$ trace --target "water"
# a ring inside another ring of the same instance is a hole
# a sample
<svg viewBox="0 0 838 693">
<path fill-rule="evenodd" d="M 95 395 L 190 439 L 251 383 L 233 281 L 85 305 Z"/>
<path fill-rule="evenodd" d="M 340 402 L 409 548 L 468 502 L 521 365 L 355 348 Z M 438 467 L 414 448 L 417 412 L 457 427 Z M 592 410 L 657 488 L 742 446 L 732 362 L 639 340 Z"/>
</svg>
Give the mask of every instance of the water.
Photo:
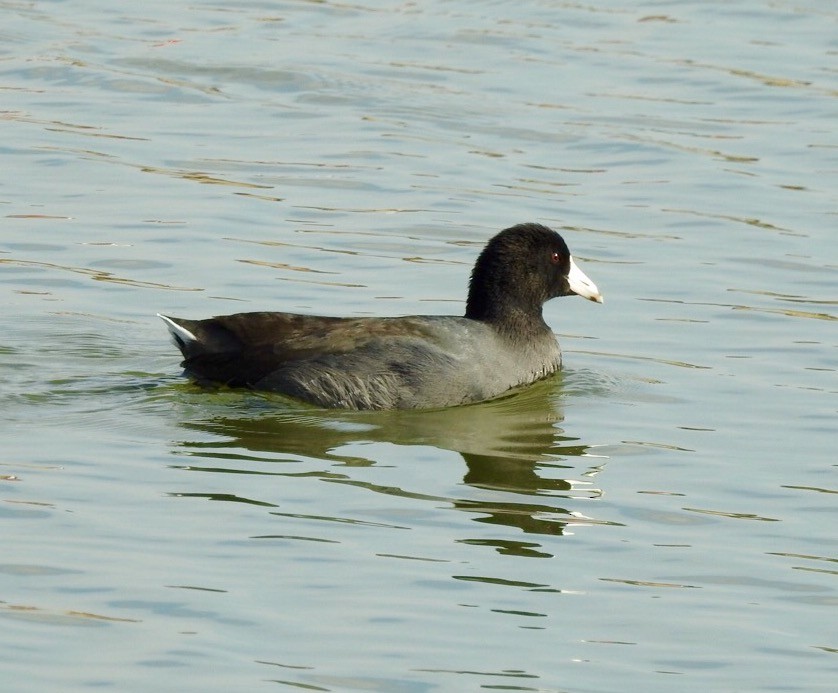
<svg viewBox="0 0 838 693">
<path fill-rule="evenodd" d="M 533 691 L 834 690 L 838 670 L 835 474 L 838 260 L 836 233 L 836 11 L 827 3 L 487 3 L 357 4 L 290 2 L 114 5 L 0 1 L 3 139 L 0 352 L 0 519 L 0 637 L 2 690 L 529 690 Z M 344 315 L 460 313 L 471 263 L 485 240 L 500 228 L 531 219 L 559 228 L 607 303 L 557 298 L 544 311 L 565 349 L 565 372 L 510 398 L 445 412 L 375 413 L 325 412 L 259 393 L 204 393 L 182 379 L 157 311 L 192 317 L 263 308 Z"/>
</svg>

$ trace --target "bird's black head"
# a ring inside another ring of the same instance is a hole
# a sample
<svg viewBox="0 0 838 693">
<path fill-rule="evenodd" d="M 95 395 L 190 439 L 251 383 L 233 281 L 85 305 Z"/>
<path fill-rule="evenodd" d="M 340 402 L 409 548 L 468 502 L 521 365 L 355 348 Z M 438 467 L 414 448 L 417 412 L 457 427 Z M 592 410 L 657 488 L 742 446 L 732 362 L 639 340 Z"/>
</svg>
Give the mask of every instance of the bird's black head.
<svg viewBox="0 0 838 693">
<path fill-rule="evenodd" d="M 541 224 L 525 223 L 505 229 L 491 239 L 478 257 L 472 272 L 465 317 L 493 322 L 509 320 L 512 315 L 541 321 L 542 304 L 554 297 L 577 294 L 594 301 L 602 302 L 602 298 L 593 282 L 578 269 L 564 240 L 558 233 Z"/>
</svg>

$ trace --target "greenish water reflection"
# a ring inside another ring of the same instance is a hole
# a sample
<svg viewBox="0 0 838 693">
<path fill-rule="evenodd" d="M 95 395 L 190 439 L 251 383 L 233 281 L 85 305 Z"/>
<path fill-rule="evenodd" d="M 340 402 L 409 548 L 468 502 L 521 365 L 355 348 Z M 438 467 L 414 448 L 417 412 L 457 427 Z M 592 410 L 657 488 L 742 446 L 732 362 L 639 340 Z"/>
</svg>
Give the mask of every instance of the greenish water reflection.
<svg viewBox="0 0 838 693">
<path fill-rule="evenodd" d="M 477 522 L 515 527 L 528 534 L 561 535 L 568 524 L 598 522 L 573 510 L 573 504 L 599 497 L 602 491 L 592 482 L 605 460 L 590 453 L 590 446 L 562 431 L 561 380 L 559 376 L 498 400 L 459 408 L 421 412 L 337 412 L 306 408 L 279 397 L 228 392 L 194 394 L 207 406 L 196 406 L 200 400 L 192 400 L 178 425 L 190 433 L 174 443 L 179 453 L 189 458 L 189 464 L 172 466 L 194 472 L 292 477 L 314 477 L 328 482 L 359 486 L 376 493 L 448 504 L 451 509 L 473 514 Z M 396 487 L 357 477 L 352 469 L 424 464 L 428 447 L 459 453 L 464 463 L 460 493 L 440 495 L 428 491 L 432 484 L 418 488 Z M 494 546 L 504 553 L 537 554 L 532 543 L 519 543 L 506 540 L 465 540 Z M 273 501 L 221 493 L 209 494 L 180 492 L 179 496 L 203 495 L 218 500 L 273 506 Z M 209 434 L 202 441 L 195 441 L 191 433 Z"/>
</svg>

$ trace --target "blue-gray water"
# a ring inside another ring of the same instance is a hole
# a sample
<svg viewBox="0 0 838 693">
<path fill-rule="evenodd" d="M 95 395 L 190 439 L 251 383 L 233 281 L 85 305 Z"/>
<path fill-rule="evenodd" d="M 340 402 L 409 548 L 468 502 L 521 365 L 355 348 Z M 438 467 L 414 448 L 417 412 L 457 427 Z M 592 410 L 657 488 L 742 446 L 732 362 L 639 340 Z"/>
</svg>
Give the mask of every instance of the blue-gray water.
<svg viewBox="0 0 838 693">
<path fill-rule="evenodd" d="M 448 2 L 398 3 L 280 2 L 122 3 L 0 2 L 0 220 L 0 686 L 5 691 L 101 690 L 540 691 L 833 691 L 838 679 L 838 424 L 838 136 L 837 10 L 830 2 Z M 604 307 L 569 297 L 549 302 L 544 313 L 565 349 L 565 373 L 511 398 L 456 410 L 408 414 L 323 412 L 268 395 L 202 392 L 183 379 L 157 311 L 190 317 L 262 309 L 349 315 L 461 312 L 470 264 L 489 235 L 520 221 L 540 221 L 562 231 L 579 263 L 605 294 Z"/>
</svg>

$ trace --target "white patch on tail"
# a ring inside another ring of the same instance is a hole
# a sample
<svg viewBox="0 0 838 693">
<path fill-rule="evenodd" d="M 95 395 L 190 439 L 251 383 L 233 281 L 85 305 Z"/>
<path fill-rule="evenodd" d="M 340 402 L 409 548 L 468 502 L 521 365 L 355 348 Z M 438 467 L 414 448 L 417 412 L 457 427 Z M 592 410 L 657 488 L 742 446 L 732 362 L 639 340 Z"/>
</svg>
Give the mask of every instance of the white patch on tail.
<svg viewBox="0 0 838 693">
<path fill-rule="evenodd" d="M 198 341 L 194 334 L 189 331 L 166 316 L 158 313 L 157 316 L 161 318 L 165 323 L 176 346 L 181 349 L 187 344 L 196 342 Z"/>
</svg>

